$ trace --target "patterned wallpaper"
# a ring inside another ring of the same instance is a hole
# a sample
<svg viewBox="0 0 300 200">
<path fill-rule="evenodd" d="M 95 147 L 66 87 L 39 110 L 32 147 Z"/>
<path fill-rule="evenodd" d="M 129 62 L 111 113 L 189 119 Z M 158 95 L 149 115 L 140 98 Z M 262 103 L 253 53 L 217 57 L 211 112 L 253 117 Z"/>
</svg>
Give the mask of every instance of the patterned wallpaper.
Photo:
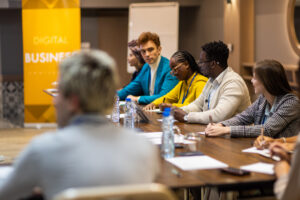
<svg viewBox="0 0 300 200">
<path fill-rule="evenodd" d="M 0 114 L 1 112 L 0 121 L 0 128 L 4 128 L 23 127 L 24 125 L 24 103 L 23 98 L 24 100 L 23 89 L 23 82 L 19 81 L 10 81 L 8 82 L 2 82 L 2 86 L 0 83 L 0 88 L 2 92 L 2 95 L 0 95 Z"/>
</svg>

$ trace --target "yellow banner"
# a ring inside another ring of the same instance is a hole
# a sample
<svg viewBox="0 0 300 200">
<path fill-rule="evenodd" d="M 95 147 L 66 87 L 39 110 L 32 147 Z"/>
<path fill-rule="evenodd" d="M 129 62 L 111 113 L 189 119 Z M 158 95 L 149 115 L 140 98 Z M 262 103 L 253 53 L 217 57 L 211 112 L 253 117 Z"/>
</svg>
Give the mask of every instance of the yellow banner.
<svg viewBox="0 0 300 200">
<path fill-rule="evenodd" d="M 58 63 L 64 58 L 72 54 L 71 53 L 80 49 L 80 15 L 79 0 L 22 0 L 23 44 L 24 80 L 24 106 L 25 122 L 55 122 L 55 112 L 51 97 L 42 90 L 55 87 L 51 84 L 56 81 L 58 76 Z"/>
</svg>

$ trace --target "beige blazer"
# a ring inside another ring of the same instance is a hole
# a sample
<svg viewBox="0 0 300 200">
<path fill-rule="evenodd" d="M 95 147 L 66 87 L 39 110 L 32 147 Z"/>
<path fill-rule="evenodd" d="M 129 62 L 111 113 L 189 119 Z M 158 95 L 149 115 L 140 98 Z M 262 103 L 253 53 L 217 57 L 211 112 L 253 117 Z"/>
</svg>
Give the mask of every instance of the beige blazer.
<svg viewBox="0 0 300 200">
<path fill-rule="evenodd" d="M 210 78 L 204 88 L 202 93 L 195 101 L 188 105 L 181 108 L 186 112 L 188 112 L 187 118 L 187 122 L 194 123 L 209 124 L 209 115 L 211 115 L 214 122 L 219 122 L 230 118 L 236 114 L 241 112 L 245 110 L 251 103 L 247 86 L 241 76 L 232 70 L 232 68 L 228 67 L 215 79 Z M 213 90 L 213 92 L 210 96 L 210 94 Z"/>
</svg>

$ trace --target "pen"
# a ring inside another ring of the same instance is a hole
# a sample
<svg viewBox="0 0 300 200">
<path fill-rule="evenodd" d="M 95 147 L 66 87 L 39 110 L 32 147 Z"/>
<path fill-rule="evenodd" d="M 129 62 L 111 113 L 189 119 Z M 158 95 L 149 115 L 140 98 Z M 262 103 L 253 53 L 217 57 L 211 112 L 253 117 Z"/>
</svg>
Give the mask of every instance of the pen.
<svg viewBox="0 0 300 200">
<path fill-rule="evenodd" d="M 260 145 L 263 149 L 264 142 L 265 144 L 264 137 L 264 129 L 262 126 L 261 131 L 261 136 Z"/>
<path fill-rule="evenodd" d="M 177 169 L 173 168 L 172 168 L 171 172 L 177 176 L 179 179 L 182 175 L 181 174 Z"/>
<path fill-rule="evenodd" d="M 260 141 L 264 141 L 264 128 L 261 128 L 261 136 L 262 140 Z"/>
</svg>

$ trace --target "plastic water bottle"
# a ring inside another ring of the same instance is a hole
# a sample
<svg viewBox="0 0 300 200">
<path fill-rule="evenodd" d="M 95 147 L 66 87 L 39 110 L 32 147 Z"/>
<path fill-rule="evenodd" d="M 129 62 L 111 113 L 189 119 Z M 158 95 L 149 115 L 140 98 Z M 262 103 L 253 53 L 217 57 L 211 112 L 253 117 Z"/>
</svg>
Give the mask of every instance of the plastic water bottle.
<svg viewBox="0 0 300 200">
<path fill-rule="evenodd" d="M 135 127 L 135 123 L 137 118 L 136 115 L 137 115 L 136 110 L 136 106 L 137 106 L 135 102 L 133 101 L 132 100 L 130 105 L 131 105 L 130 109 L 131 115 L 132 116 L 131 119 L 132 119 L 131 123 L 131 127 L 130 128 L 134 129 Z"/>
<path fill-rule="evenodd" d="M 115 99 L 113 110 L 111 116 L 112 122 L 118 123 L 120 118 L 120 114 L 119 101 L 119 97 L 120 96 L 116 95 L 114 101 Z"/>
<path fill-rule="evenodd" d="M 162 137 L 161 151 L 161 155 L 166 159 L 166 158 L 170 158 L 174 157 L 175 146 L 174 143 L 174 139 L 173 124 L 174 120 L 172 115 L 171 114 L 171 109 L 166 107 L 163 113 L 163 119 L 162 128 L 163 132 Z"/>
<path fill-rule="evenodd" d="M 133 105 L 130 98 L 126 98 L 125 109 L 124 126 L 124 127 L 128 128 L 132 128 L 133 130 L 134 126 L 134 110 Z"/>
<path fill-rule="evenodd" d="M 133 119 L 134 122 L 138 122 L 137 107 L 136 109 L 137 105 L 135 101 L 133 101 L 131 102 L 132 106 L 133 117 L 134 121 Z"/>
</svg>

